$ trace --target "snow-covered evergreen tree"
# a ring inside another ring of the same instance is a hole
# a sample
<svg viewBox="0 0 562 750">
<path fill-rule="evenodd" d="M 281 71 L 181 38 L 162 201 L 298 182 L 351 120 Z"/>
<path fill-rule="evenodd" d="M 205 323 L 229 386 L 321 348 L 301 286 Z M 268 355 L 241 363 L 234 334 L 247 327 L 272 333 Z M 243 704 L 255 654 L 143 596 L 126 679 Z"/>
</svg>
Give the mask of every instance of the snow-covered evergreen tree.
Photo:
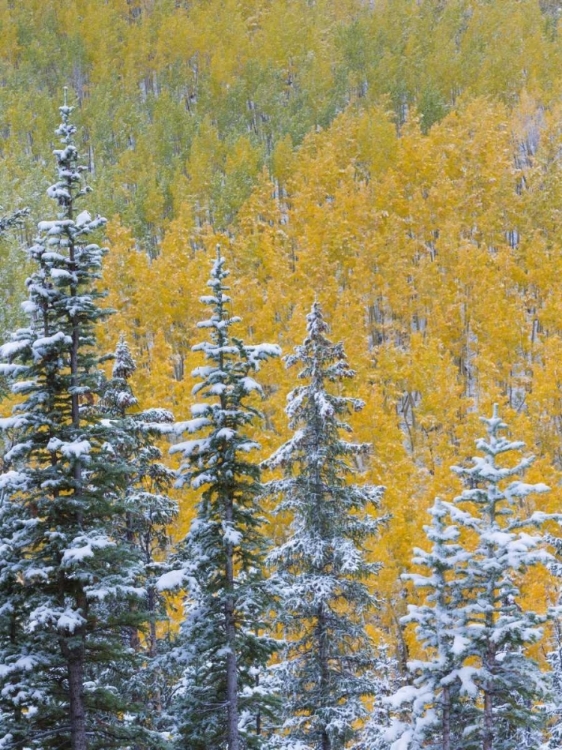
<svg viewBox="0 0 562 750">
<path fill-rule="evenodd" d="M 70 120 L 72 107 L 60 107 L 62 122 L 57 131 L 63 146 L 55 151 L 59 179 L 47 192 L 59 205 L 58 219 L 39 222 L 39 236 L 27 255 L 36 268 L 27 282 L 28 300 L 23 304 L 30 324 L 14 334 L 11 341 L 0 348 L 1 370 L 11 382 L 13 394 L 21 399 L 11 416 L 1 420 L 0 426 L 13 434 L 13 445 L 4 457 L 4 470 L 1 476 L 0 577 L 0 747 L 57 748 L 123 748 L 140 732 L 123 720 L 136 710 L 122 699 L 117 685 L 133 654 L 122 640 L 123 628 L 140 625 L 138 613 L 122 604 L 126 600 L 142 600 L 146 593 L 138 587 L 139 561 L 135 548 L 115 538 L 116 519 L 127 512 L 119 494 L 126 485 L 128 468 L 112 445 L 121 438 L 115 425 L 99 419 L 91 405 L 103 387 L 94 327 L 109 314 L 98 305 L 101 294 L 96 287 L 104 251 L 89 238 L 105 221 L 76 208 L 90 189 L 85 185 Z"/>
<path fill-rule="evenodd" d="M 23 222 L 24 217 L 28 216 L 29 212 L 29 209 L 25 208 L 17 210 L 10 214 L 2 217 L 0 217 L 0 234 L 5 232 L 9 229 L 20 226 Z"/>
<path fill-rule="evenodd" d="M 544 721 L 544 714 L 536 705 L 547 693 L 546 682 L 535 661 L 527 655 L 526 649 L 542 636 L 541 624 L 547 618 L 531 609 L 521 609 L 519 584 L 520 574 L 535 565 L 547 562 L 549 558 L 540 529 L 546 519 L 545 514 L 538 511 L 528 518 L 521 517 L 521 500 L 532 494 L 546 492 L 549 488 L 541 483 L 532 485 L 518 479 L 533 462 L 533 457 L 523 457 L 512 466 L 499 464 L 498 457 L 525 447 L 520 441 L 511 441 L 498 434 L 508 426 L 501 420 L 495 406 L 493 417 L 484 420 L 488 429 L 487 438 L 478 440 L 477 447 L 484 455 L 474 458 L 472 468 L 454 467 L 454 471 L 466 480 L 469 487 L 455 501 L 457 506 L 452 512 L 452 520 L 477 535 L 477 546 L 469 563 L 467 586 L 473 594 L 466 605 L 469 642 L 466 650 L 478 655 L 481 668 L 477 681 L 481 692 L 483 705 L 474 734 L 482 741 L 482 750 L 510 750 L 518 734 L 528 748 L 538 747 L 538 734 L 531 731 L 540 728 Z M 538 529 L 534 534 L 528 532 L 531 527 Z"/>
<path fill-rule="evenodd" d="M 369 451 L 369 445 L 346 442 L 340 434 L 350 430 L 344 419 L 349 413 L 363 408 L 361 400 L 337 395 L 341 382 L 354 376 L 347 362 L 341 342 L 334 345 L 327 337 L 328 327 L 316 302 L 307 318 L 307 338 L 287 360 L 288 366 L 301 365 L 300 378 L 308 382 L 289 393 L 287 412 L 295 435 L 268 460 L 269 467 L 284 469 L 284 478 L 270 483 L 269 491 L 281 497 L 277 512 L 290 514 L 292 520 L 287 539 L 268 556 L 273 571 L 272 586 L 278 597 L 278 622 L 287 641 L 282 660 L 276 671 L 284 700 L 284 718 L 276 746 L 306 750 L 340 750 L 355 740 L 357 723 L 365 718 L 364 697 L 372 695 L 374 686 L 368 675 L 377 658 L 365 629 L 366 617 L 375 603 L 367 585 L 380 566 L 367 562 L 366 546 L 377 531 L 380 521 L 367 514 L 369 504 L 377 504 L 384 488 L 350 483 L 354 461 Z"/>
<path fill-rule="evenodd" d="M 9 230 L 22 225 L 24 217 L 29 214 L 29 210 L 26 208 L 14 211 L 12 214 L 0 217 L 0 237 Z M 9 392 L 5 379 L 0 373 L 0 401 L 7 396 Z M 0 335 L 4 339 L 5 332 L 1 330 Z M 2 440 L 2 436 L 0 434 L 0 441 Z"/>
<path fill-rule="evenodd" d="M 132 411 L 138 405 L 129 381 L 137 368 L 126 342 L 122 336 L 115 350 L 112 377 L 105 386 L 98 407 L 99 415 L 115 420 L 111 423 L 119 428 L 119 439 L 113 441 L 113 448 L 126 463 L 128 468 L 126 488 L 124 496 L 125 517 L 117 519 L 123 524 L 117 533 L 139 551 L 143 567 L 143 584 L 147 592 L 146 607 L 150 617 L 149 637 L 146 645 L 148 652 L 154 654 L 156 650 L 156 620 L 158 611 L 163 612 L 163 604 L 155 584 L 166 566 L 165 561 L 160 559 L 170 546 L 169 527 L 178 515 L 177 502 L 169 497 L 168 493 L 176 478 L 176 473 L 161 462 L 162 453 L 156 442 L 161 435 L 168 432 L 173 419 L 171 412 L 163 408 Z"/>
<path fill-rule="evenodd" d="M 386 734 L 387 739 L 393 742 L 392 748 L 432 748 L 436 750 L 457 750 L 462 747 L 463 730 L 475 720 L 471 701 L 477 696 L 477 690 L 471 679 L 463 682 L 464 677 L 473 677 L 470 667 L 463 671 L 466 643 L 465 629 L 467 625 L 464 605 L 470 592 L 466 590 L 467 578 L 464 567 L 471 555 L 458 543 L 459 531 L 457 527 L 446 522 L 450 506 L 437 497 L 431 510 L 432 524 L 423 527 L 428 539 L 433 544 L 429 552 L 416 548 L 413 563 L 426 569 L 426 574 L 405 575 L 404 578 L 412 580 L 416 588 L 427 591 L 424 604 L 409 606 L 409 614 L 403 618 L 403 623 L 415 623 L 417 639 L 430 658 L 411 661 L 408 666 L 412 674 L 412 684 L 400 688 L 388 703 L 397 709 L 406 704 L 410 705 L 409 717 L 403 721 L 395 720 L 391 731 Z"/>
<path fill-rule="evenodd" d="M 548 642 L 546 658 L 551 671 L 549 676 L 550 686 L 550 698 L 544 707 L 548 720 L 549 740 L 545 747 L 549 750 L 557 750 L 562 747 L 562 593 L 559 587 L 559 594 L 557 604 L 551 609 L 552 619 L 552 628 Z M 550 571 L 558 580 L 562 579 L 562 539 L 548 535 L 548 540 L 555 551 L 554 559 L 548 566 Z"/>
<path fill-rule="evenodd" d="M 412 709 L 410 722 L 396 722 L 389 734 L 392 750 L 441 747 L 456 750 L 511 750 L 515 747 L 537 750 L 541 745 L 541 730 L 545 716 L 539 704 L 547 694 L 546 679 L 527 652 L 527 648 L 541 637 L 541 625 L 546 618 L 533 610 L 522 608 L 519 586 L 520 577 L 528 568 L 550 560 L 541 531 L 530 534 L 530 527 L 540 528 L 548 516 L 538 511 L 527 518 L 520 517 L 521 498 L 549 490 L 544 484 L 528 484 L 517 478 L 532 464 L 533 457 L 500 463 L 499 458 L 524 447 L 521 442 L 510 441 L 498 434 L 506 427 L 495 410 L 493 416 L 485 420 L 489 436 L 476 442 L 483 455 L 475 457 L 471 468 L 453 467 L 454 471 L 466 480 L 468 487 L 452 504 L 438 502 L 434 508 L 434 525 L 429 529 L 435 545 L 430 553 L 418 553 L 415 561 L 425 566 L 430 574 L 425 577 L 414 576 L 414 584 L 431 589 L 425 605 L 412 607 L 407 619 L 418 623 L 417 636 L 428 651 L 428 660 L 411 663 L 416 676 L 412 688 L 399 690 L 393 701 L 396 706 L 410 698 Z M 446 527 L 441 520 L 446 512 L 454 525 Z M 435 732 L 443 740 L 435 744 Z"/>
<path fill-rule="evenodd" d="M 155 442 L 174 420 L 169 410 L 152 408 L 141 412 L 129 381 L 137 368 L 127 343 L 121 336 L 115 351 L 112 376 L 105 385 L 96 409 L 102 418 L 109 419 L 117 431 L 111 447 L 127 465 L 127 477 L 123 500 L 125 513 L 116 518 L 115 536 L 136 549 L 140 559 L 138 585 L 146 591 L 145 601 L 125 602 L 140 616 L 143 633 L 134 624 L 129 628 L 128 637 L 131 646 L 143 659 L 143 670 L 135 672 L 123 681 L 122 689 L 128 691 L 129 700 L 142 706 L 135 720 L 148 728 L 160 729 L 165 726 L 165 693 L 169 691 L 168 678 L 164 676 L 160 657 L 164 645 L 158 637 L 157 625 L 167 620 L 166 604 L 156 585 L 157 580 L 167 569 L 166 556 L 170 548 L 169 528 L 178 515 L 177 503 L 168 494 L 175 479 L 175 473 L 161 462 L 162 452 Z"/>
<path fill-rule="evenodd" d="M 558 750 L 562 745 L 562 627 L 559 621 L 555 621 L 552 636 L 550 642 L 550 649 L 547 654 L 547 660 L 551 670 L 550 681 L 551 700 L 547 703 L 546 708 L 549 726 L 549 742 L 544 746 L 550 750 Z"/>
<path fill-rule="evenodd" d="M 370 675 L 373 695 L 372 701 L 368 703 L 368 717 L 358 734 L 357 742 L 352 745 L 352 750 L 389 750 L 390 744 L 387 738 L 387 733 L 393 714 L 388 699 L 396 693 L 403 681 L 399 668 L 397 659 L 392 656 L 389 644 L 379 643 L 376 650 L 376 661 Z"/>
<path fill-rule="evenodd" d="M 192 391 L 206 400 L 192 407 L 193 419 L 177 427 L 180 433 L 200 433 L 204 435 L 177 444 L 172 450 L 183 457 L 180 482 L 202 492 L 195 519 L 176 556 L 177 570 L 161 578 L 161 587 L 186 580 L 188 590 L 180 640 L 174 656 L 185 665 L 175 708 L 178 727 L 178 747 L 194 750 L 238 750 L 261 747 L 262 741 L 261 726 L 272 700 L 258 680 L 274 648 L 274 641 L 264 628 L 267 601 L 263 578 L 265 543 L 262 528 L 260 465 L 249 456 L 259 446 L 250 435 L 259 414 L 251 401 L 263 391 L 252 375 L 263 361 L 279 354 L 279 347 L 268 344 L 249 346 L 231 334 L 231 328 L 239 319 L 229 315 L 225 263 L 219 252 L 213 266 L 210 280 L 211 294 L 201 298 L 211 309 L 211 316 L 198 326 L 210 330 L 210 339 L 195 346 L 193 350 L 202 352 L 207 362 L 192 373 L 201 380 Z"/>
</svg>

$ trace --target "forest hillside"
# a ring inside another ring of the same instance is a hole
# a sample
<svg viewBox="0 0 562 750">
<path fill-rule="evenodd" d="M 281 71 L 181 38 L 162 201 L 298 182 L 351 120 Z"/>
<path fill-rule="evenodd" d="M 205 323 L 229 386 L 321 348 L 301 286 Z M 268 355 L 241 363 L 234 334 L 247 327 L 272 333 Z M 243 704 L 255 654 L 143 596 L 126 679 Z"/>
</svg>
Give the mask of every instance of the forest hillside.
<svg viewBox="0 0 562 750">
<path fill-rule="evenodd" d="M 422 601 L 415 578 L 426 563 L 413 548 L 429 549 L 423 525 L 441 523 L 435 497 L 451 501 L 464 490 L 452 467 L 468 467 L 484 433 L 495 446 L 498 412 L 509 429 L 505 434 L 536 460 L 523 465 L 524 482 L 539 486 L 539 494 L 512 491 L 521 518 L 562 512 L 562 5 L 550 0 L 41 0 L 0 0 L 0 200 L 3 215 L 26 208 L 30 212 L 0 238 L 0 330 L 3 342 L 25 322 L 26 279 L 33 271 L 33 254 L 21 252 L 35 242 L 37 222 L 55 215 L 47 189 L 53 181 L 53 149 L 60 149 L 59 108 L 66 96 L 92 195 L 87 197 L 90 213 L 106 217 L 103 242 L 109 248 L 97 288 L 108 293 L 99 304 L 116 312 L 92 317 L 91 324 L 103 353 L 125 347 L 134 364 L 119 375 L 134 391 L 133 409 L 170 411 L 179 425 L 191 418 L 193 370 L 201 366 L 201 322 L 208 313 L 200 301 L 209 278 L 226 284 L 242 340 L 279 346 L 286 357 L 314 330 L 311 309 L 320 311 L 330 342 L 342 342 L 354 378 L 335 378 L 337 397 L 359 399 L 366 405 L 348 418 L 357 444 L 372 444 L 372 450 L 343 453 L 362 483 L 377 488 L 373 538 L 366 542 L 369 592 L 378 602 L 366 625 L 374 644 L 384 644 L 403 679 L 407 660 L 423 652 L 407 607 Z M 259 442 L 259 463 L 278 451 L 292 435 L 285 411 L 297 375 L 271 349 L 244 355 L 248 374 L 259 369 L 262 420 L 240 417 L 250 440 Z M 180 509 L 162 511 L 162 525 L 177 543 L 189 530 L 200 496 L 181 431 L 166 415 L 152 431 L 167 470 L 185 476 L 169 493 Z M 550 560 L 527 559 L 516 566 L 517 600 L 537 609 L 535 625 L 559 599 L 559 581 Z M 269 541 L 283 542 L 287 517 L 273 514 L 274 496 L 264 500 Z M 520 640 L 544 670 L 549 648 L 542 639 Z M 285 463 L 263 465 L 264 480 L 278 481 Z M 2 380 L 3 417 L 16 399 Z M 311 746 L 331 750 L 351 746 L 346 739 Z M 476 526 L 468 524 L 469 549 L 478 549 Z M 175 564 L 187 565 L 194 551 L 181 548 Z M 556 518 L 549 519 L 544 533 L 561 536 Z M 230 273 L 225 283 L 220 270 L 223 258 Z M 176 607 L 170 629 L 182 619 Z"/>
</svg>

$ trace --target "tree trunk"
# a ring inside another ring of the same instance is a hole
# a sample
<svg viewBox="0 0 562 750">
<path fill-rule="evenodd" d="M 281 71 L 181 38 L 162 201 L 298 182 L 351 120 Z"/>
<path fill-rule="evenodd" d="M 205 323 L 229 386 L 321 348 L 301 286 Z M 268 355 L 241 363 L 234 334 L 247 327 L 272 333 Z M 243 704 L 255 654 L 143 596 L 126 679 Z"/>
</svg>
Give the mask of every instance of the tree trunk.
<svg viewBox="0 0 562 750">
<path fill-rule="evenodd" d="M 225 612 L 225 623 L 226 639 L 228 648 L 226 681 L 228 717 L 227 730 L 227 744 L 228 750 L 240 750 L 238 723 L 238 688 L 237 659 L 235 639 L 236 633 L 234 610 L 234 570 L 233 545 L 229 542 L 226 546 L 226 589 Z M 229 496 L 226 502 L 225 519 L 229 527 L 233 520 L 233 499 Z"/>
<path fill-rule="evenodd" d="M 238 715 L 237 665 L 236 654 L 230 651 L 227 657 L 227 691 L 228 713 L 228 730 L 227 742 L 228 750 L 239 750 Z"/>
<path fill-rule="evenodd" d="M 485 624 L 488 635 L 486 649 L 484 656 L 484 666 L 487 672 L 488 676 L 483 685 L 484 697 L 483 737 L 482 750 L 493 750 L 494 729 L 493 724 L 493 695 L 494 683 L 492 678 L 495 672 L 496 662 L 496 646 L 491 640 L 495 622 L 495 607 L 497 587 L 496 577 L 493 573 L 487 585 L 487 599 L 489 608 L 485 616 Z M 489 506 L 489 527 L 494 528 L 496 517 L 496 505 L 493 501 Z M 492 561 L 495 557 L 495 551 L 492 543 L 488 540 L 487 547 L 487 558 Z M 497 417 L 497 406 L 494 406 L 494 417 Z M 490 485 L 488 485 L 488 496 L 490 496 Z M 495 458 L 492 463 L 495 469 Z"/>
<path fill-rule="evenodd" d="M 152 586 L 148 586 L 148 610 L 150 619 L 149 626 L 149 657 L 154 658 L 157 653 L 157 640 L 156 617 L 156 604 L 157 600 L 155 588 Z"/>
<path fill-rule="evenodd" d="M 141 641 L 138 629 L 133 625 L 130 625 L 126 628 L 128 644 L 136 654 L 141 650 Z M 126 529 L 125 534 L 126 543 L 131 547 L 135 546 L 135 536 L 133 528 L 133 518 L 132 513 L 127 512 L 125 516 Z M 136 602 L 130 601 L 128 606 L 129 612 L 133 614 L 138 611 L 138 606 Z M 121 416 L 124 417 L 124 409 Z"/>
<path fill-rule="evenodd" d="M 442 723 L 443 729 L 442 746 L 442 750 L 450 750 L 451 746 L 451 740 L 450 736 L 451 728 L 450 724 L 451 714 L 451 704 L 450 687 L 443 687 L 443 716 Z"/>
<path fill-rule="evenodd" d="M 71 750 L 87 750 L 86 727 L 86 721 L 83 686 L 84 680 L 84 666 L 82 654 L 78 654 L 74 657 L 71 657 L 68 663 L 69 695 L 70 701 L 71 741 Z"/>
<path fill-rule="evenodd" d="M 320 703 L 322 707 L 326 706 L 329 699 L 328 690 L 329 676 L 327 651 L 325 614 L 323 606 L 321 604 L 318 611 L 318 624 L 317 628 L 318 642 L 318 652 L 320 667 Z M 321 750 L 331 750 L 331 743 L 325 727 L 323 727 L 321 737 Z"/>
<path fill-rule="evenodd" d="M 87 750 L 86 727 L 86 714 L 84 700 L 84 649 L 83 644 L 77 648 L 70 648 L 63 636 L 62 651 L 67 660 L 67 668 L 68 672 L 71 736 L 71 750 Z M 80 345 L 80 328 L 76 318 L 72 323 L 72 342 L 70 363 L 72 391 L 71 396 L 71 407 L 72 423 L 75 428 L 80 428 L 80 414 L 79 397 L 76 391 L 79 385 L 78 372 L 78 356 Z M 75 494 L 81 494 L 82 468 L 81 460 L 77 458 L 74 464 L 74 476 L 76 483 Z M 87 608 L 84 592 L 80 591 L 77 597 L 77 604 L 85 617 Z M 74 246 L 71 242 L 69 250 L 69 258 L 71 262 L 71 267 L 75 270 Z M 71 296 L 75 298 L 78 289 L 74 283 L 71 287 Z M 82 513 L 78 510 L 77 515 L 77 522 L 81 525 Z M 67 211 L 68 218 L 72 218 L 72 204 Z M 75 633 L 74 638 L 81 638 L 81 634 Z"/>
<path fill-rule="evenodd" d="M 77 627 L 72 633 L 65 629 L 59 632 L 59 646 L 67 668 L 70 730 L 71 736 L 71 750 L 87 750 L 86 727 L 86 710 L 84 698 L 84 680 L 85 658 L 84 627 Z M 79 591 L 75 596 L 75 607 L 86 619 L 87 615 L 87 601 L 83 591 Z M 62 599 L 64 595 L 64 588 L 65 580 L 62 570 L 59 574 L 59 593 Z"/>
<path fill-rule="evenodd" d="M 482 746 L 483 750 L 493 750 L 493 704 L 491 692 L 487 689 L 484 695 L 484 723 L 483 742 Z"/>
<path fill-rule="evenodd" d="M 483 728 L 483 739 L 482 750 L 493 750 L 494 729 L 493 724 L 493 683 L 488 677 L 484 684 L 484 705 Z M 489 674 L 493 674 L 495 659 L 495 645 L 489 642 L 485 656 L 485 667 Z M 491 628 L 492 613 L 487 613 L 486 619 L 489 632 Z"/>
</svg>

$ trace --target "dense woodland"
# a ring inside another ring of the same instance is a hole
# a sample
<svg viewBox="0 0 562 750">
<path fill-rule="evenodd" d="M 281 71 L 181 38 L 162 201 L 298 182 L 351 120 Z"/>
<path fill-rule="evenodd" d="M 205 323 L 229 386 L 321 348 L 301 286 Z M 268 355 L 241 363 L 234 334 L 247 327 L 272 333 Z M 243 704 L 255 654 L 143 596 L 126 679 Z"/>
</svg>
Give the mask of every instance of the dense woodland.
<svg viewBox="0 0 562 750">
<path fill-rule="evenodd" d="M 557 513 L 562 513 L 562 6 L 549 0 L 57 0 L 0 0 L 0 291 L 2 455 L 0 485 L 0 748 L 188 748 L 195 750 L 477 750 L 562 747 L 562 534 Z"/>
</svg>

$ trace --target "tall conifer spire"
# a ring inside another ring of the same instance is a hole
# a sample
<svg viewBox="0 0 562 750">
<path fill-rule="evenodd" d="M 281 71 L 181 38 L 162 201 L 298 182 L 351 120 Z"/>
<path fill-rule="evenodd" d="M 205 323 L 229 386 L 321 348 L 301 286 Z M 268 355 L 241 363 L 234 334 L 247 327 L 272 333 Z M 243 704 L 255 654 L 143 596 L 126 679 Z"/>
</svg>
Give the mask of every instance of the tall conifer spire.
<svg viewBox="0 0 562 750">
<path fill-rule="evenodd" d="M 7 470 L 0 476 L 3 498 L 0 543 L 4 551 L 0 565 L 0 716 L 1 740 L 19 746 L 57 748 L 62 743 L 76 749 L 122 747 L 140 733 L 124 721 L 125 713 L 135 710 L 123 702 L 116 685 L 131 658 L 121 638 L 131 610 L 111 604 L 145 596 L 138 586 L 138 555 L 131 546 L 115 542 L 116 519 L 125 514 L 121 492 L 126 485 L 127 467 L 112 445 L 121 438 L 119 428 L 100 420 L 91 406 L 101 392 L 104 380 L 96 347 L 95 326 L 110 313 L 97 304 L 102 294 L 97 288 L 104 250 L 90 240 L 92 233 L 106 223 L 84 211 L 77 213 L 78 202 L 91 191 L 83 181 L 83 168 L 74 141 L 75 128 L 71 121 L 72 108 L 65 104 L 60 109 L 62 123 L 57 130 L 62 146 L 54 152 L 57 162 L 57 181 L 47 191 L 60 207 L 57 219 L 39 222 L 37 239 L 27 252 L 35 268 L 27 282 L 28 300 L 23 304 L 30 323 L 0 348 L 1 372 L 8 378 L 18 401 L 12 416 L 1 420 L 1 427 L 11 433 L 14 445 L 3 457 Z"/>
<path fill-rule="evenodd" d="M 361 698 L 372 694 L 374 684 L 369 675 L 376 663 L 376 654 L 365 629 L 366 620 L 375 603 L 366 581 L 377 572 L 379 565 L 367 561 L 367 546 L 377 531 L 380 521 L 365 513 L 370 504 L 378 504 L 384 488 L 350 483 L 349 478 L 354 472 L 350 461 L 369 452 L 371 446 L 344 441 L 339 433 L 351 430 L 344 420 L 347 415 L 364 407 L 361 400 L 334 394 L 343 381 L 354 377 L 341 343 L 333 343 L 327 338 L 328 327 L 319 304 L 315 302 L 307 319 L 307 338 L 287 359 L 287 366 L 301 365 L 298 378 L 307 381 L 289 393 L 287 412 L 294 435 L 268 462 L 270 468 L 283 468 L 286 477 L 269 483 L 270 492 L 281 497 L 277 511 L 292 515 L 290 530 L 284 543 L 269 554 L 269 562 L 273 570 L 271 587 L 278 600 L 278 622 L 284 634 L 286 644 L 282 662 L 276 669 L 284 702 L 284 721 L 277 742 L 279 747 L 306 750 L 342 750 L 355 738 L 358 724 L 367 715 Z"/>
<path fill-rule="evenodd" d="M 274 647 L 274 641 L 264 630 L 267 600 L 263 577 L 265 545 L 260 497 L 262 490 L 260 465 L 250 455 L 259 447 L 252 434 L 260 415 L 251 399 L 264 394 L 254 375 L 264 361 L 279 354 L 279 347 L 270 344 L 248 345 L 230 332 L 240 319 L 230 316 L 226 266 L 219 249 L 208 283 L 211 293 L 200 298 L 210 309 L 210 316 L 198 324 L 201 329 L 209 331 L 209 338 L 192 348 L 204 355 L 206 363 L 192 372 L 199 380 L 192 392 L 205 400 L 192 407 L 193 419 L 179 426 L 178 432 L 204 434 L 180 443 L 171 449 L 183 457 L 179 482 L 202 492 L 197 508 L 197 515 L 177 554 L 177 570 L 163 577 L 162 586 L 187 582 L 188 589 L 177 657 L 186 667 L 178 689 L 177 716 L 181 739 L 178 746 L 198 750 L 212 748 L 231 750 L 262 747 L 265 738 L 262 731 L 272 699 L 259 681 Z"/>
<path fill-rule="evenodd" d="M 424 566 L 428 574 L 411 576 L 416 586 L 429 591 L 425 605 L 412 605 L 405 620 L 417 623 L 417 637 L 427 649 L 427 660 L 412 661 L 413 685 L 400 689 L 392 700 L 394 707 L 411 705 L 410 721 L 396 721 L 388 735 L 392 750 L 417 750 L 423 748 L 458 750 L 473 746 L 485 750 L 512 750 L 517 746 L 535 750 L 540 747 L 545 715 L 540 706 L 548 692 L 547 681 L 527 651 L 542 635 L 541 625 L 549 618 L 521 600 L 520 576 L 531 567 L 551 561 L 540 528 L 548 518 L 560 519 L 538 511 L 526 518 L 521 500 L 533 494 L 549 491 L 544 483 L 528 484 L 521 477 L 532 464 L 534 457 L 512 458 L 525 446 L 521 441 L 512 441 L 500 434 L 507 428 L 495 406 L 491 418 L 483 419 L 488 435 L 475 443 L 480 452 L 468 467 L 454 466 L 453 471 L 465 480 L 467 487 L 451 504 L 437 500 L 431 512 L 435 522 L 425 530 L 433 545 L 431 552 L 416 551 L 415 562 Z M 444 525 L 448 516 L 453 525 Z"/>
</svg>

